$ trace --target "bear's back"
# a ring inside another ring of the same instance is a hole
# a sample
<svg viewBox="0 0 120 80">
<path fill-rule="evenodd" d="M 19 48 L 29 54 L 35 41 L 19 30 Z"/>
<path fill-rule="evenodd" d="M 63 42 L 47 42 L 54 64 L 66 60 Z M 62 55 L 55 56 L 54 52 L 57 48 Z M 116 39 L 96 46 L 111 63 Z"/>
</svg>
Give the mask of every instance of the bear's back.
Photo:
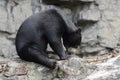
<svg viewBox="0 0 120 80">
<path fill-rule="evenodd" d="M 52 9 L 42 12 L 34 14 L 27 18 L 20 27 L 17 33 L 16 40 L 16 45 L 20 45 L 18 46 L 19 50 L 25 45 L 28 43 L 33 42 L 37 40 L 38 40 L 38 38 L 42 35 L 47 32 L 51 32 L 49 31 L 55 32 L 54 30 L 60 31 L 61 33 L 60 29 L 61 30 L 60 28 L 64 26 L 61 25 L 65 23 L 64 22 L 62 18 L 58 12 L 54 9 Z"/>
</svg>

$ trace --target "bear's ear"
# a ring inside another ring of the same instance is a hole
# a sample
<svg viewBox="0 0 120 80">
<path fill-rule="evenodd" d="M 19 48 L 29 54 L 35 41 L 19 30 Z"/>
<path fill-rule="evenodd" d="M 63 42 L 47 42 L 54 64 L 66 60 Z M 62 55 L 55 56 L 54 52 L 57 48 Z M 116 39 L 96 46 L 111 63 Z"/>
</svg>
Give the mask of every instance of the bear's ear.
<svg viewBox="0 0 120 80">
<path fill-rule="evenodd" d="M 81 28 L 77 28 L 79 29 L 75 32 L 77 33 L 80 33 L 81 35 Z"/>
</svg>

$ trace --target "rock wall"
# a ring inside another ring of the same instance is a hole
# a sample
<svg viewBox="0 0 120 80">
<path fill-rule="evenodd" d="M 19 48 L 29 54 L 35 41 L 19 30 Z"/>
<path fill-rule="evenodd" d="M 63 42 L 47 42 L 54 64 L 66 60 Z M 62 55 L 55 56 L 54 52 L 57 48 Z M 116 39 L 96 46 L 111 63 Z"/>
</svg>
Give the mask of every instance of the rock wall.
<svg viewBox="0 0 120 80">
<path fill-rule="evenodd" d="M 120 18 L 120 12 L 119 14 L 120 8 L 120 1 L 118 0 L 80 0 L 76 1 L 70 0 L 57 0 L 59 1 L 53 0 L 29 0 L 0 0 L 0 55 L 6 57 L 12 57 L 16 55 L 16 53 L 14 43 L 15 36 L 18 29 L 22 22 L 29 16 L 37 12 L 38 12 L 51 8 L 55 7 L 61 9 L 64 13 L 68 15 L 76 25 L 76 26 L 81 27 L 82 31 L 82 42 L 80 50 L 80 53 L 108 53 L 105 51 L 108 51 L 120 46 L 119 36 L 120 34 L 120 22 L 119 24 Z"/>
<path fill-rule="evenodd" d="M 120 62 L 120 48 L 119 50 L 120 42 L 120 26 L 119 28 L 120 22 L 120 0 L 0 0 L 0 80 L 44 80 L 76 80 L 119 80 L 120 78 Z M 72 57 L 68 60 L 62 62 L 65 62 L 61 64 L 60 69 L 63 71 L 55 70 L 50 70 L 40 65 L 19 60 L 20 59 L 12 59 L 17 56 L 14 44 L 16 33 L 19 27 L 24 20 L 31 15 L 38 12 L 49 9 L 50 8 L 59 8 L 65 14 L 70 17 L 70 19 L 74 22 L 76 26 L 81 28 L 82 30 L 82 42 L 81 46 L 79 50 L 79 54 L 85 54 L 89 53 L 93 54 L 96 53 L 100 55 L 98 56 L 92 56 L 86 58 Z M 105 53 L 109 53 L 110 54 L 105 54 Z M 9 58 L 13 58 L 11 59 L 7 59 Z"/>
</svg>

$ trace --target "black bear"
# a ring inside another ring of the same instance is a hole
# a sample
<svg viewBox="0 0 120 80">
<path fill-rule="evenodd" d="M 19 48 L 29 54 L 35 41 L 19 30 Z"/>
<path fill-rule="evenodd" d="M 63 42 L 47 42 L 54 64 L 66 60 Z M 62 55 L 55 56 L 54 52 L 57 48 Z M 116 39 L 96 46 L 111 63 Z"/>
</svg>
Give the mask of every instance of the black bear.
<svg viewBox="0 0 120 80">
<path fill-rule="evenodd" d="M 17 33 L 15 43 L 17 52 L 21 59 L 28 61 L 35 62 L 43 65 L 50 68 L 55 68 L 56 62 L 57 61 L 49 59 L 46 55 L 46 52 L 47 44 L 49 44 L 51 48 L 52 48 L 56 55 L 57 54 L 60 58 L 60 60 L 63 60 L 68 58 L 67 54 L 66 54 L 62 45 L 61 37 L 62 39 L 63 37 L 63 43 L 66 48 L 73 47 L 80 45 L 81 39 L 81 30 L 76 27 L 72 22 L 70 19 L 69 19 L 64 15 L 59 12 L 59 10 L 53 9 L 48 9 L 50 10 L 46 10 L 46 11 L 34 14 L 24 21 L 22 25 L 20 27 Z"/>
</svg>

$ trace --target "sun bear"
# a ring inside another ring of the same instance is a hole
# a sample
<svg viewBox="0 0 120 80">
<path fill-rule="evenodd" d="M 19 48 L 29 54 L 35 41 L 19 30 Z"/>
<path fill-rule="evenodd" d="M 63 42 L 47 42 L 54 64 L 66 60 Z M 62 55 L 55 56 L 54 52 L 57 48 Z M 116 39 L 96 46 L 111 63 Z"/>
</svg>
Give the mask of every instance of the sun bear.
<svg viewBox="0 0 120 80">
<path fill-rule="evenodd" d="M 63 60 L 68 58 L 68 56 L 64 50 L 63 45 L 66 47 L 67 48 L 71 47 L 75 47 L 79 45 L 80 45 L 81 41 L 81 30 L 75 26 L 71 20 L 60 12 L 59 10 L 54 9 L 50 9 L 48 10 L 34 14 L 26 19 L 22 24 L 19 29 L 17 33 L 15 43 L 17 52 L 20 58 L 27 61 L 38 63 L 50 68 L 54 69 L 57 61 L 49 59 L 46 54 L 46 50 L 48 43 L 52 49 L 53 49 L 54 53 L 58 55 L 60 58 L 60 60 Z M 63 39 L 63 44 L 62 43 L 61 39 Z"/>
</svg>

